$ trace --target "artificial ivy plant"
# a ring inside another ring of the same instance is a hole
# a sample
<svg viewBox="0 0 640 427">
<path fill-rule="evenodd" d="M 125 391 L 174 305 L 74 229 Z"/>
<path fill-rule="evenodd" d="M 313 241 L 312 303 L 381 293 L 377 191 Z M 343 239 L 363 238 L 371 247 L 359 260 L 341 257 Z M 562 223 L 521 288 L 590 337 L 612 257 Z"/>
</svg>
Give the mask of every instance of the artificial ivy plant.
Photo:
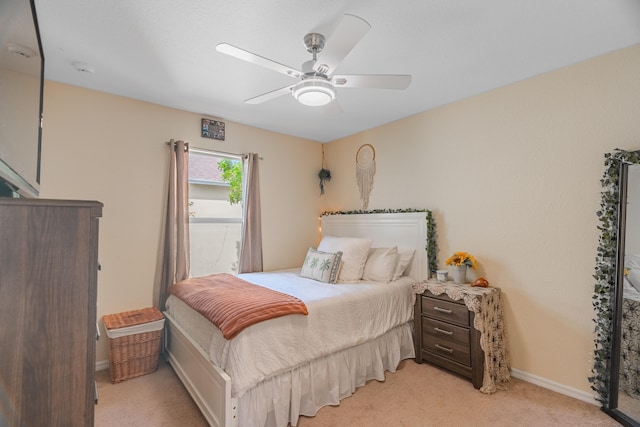
<svg viewBox="0 0 640 427">
<path fill-rule="evenodd" d="M 427 241 L 425 247 L 427 253 L 429 276 L 430 277 L 436 272 L 438 263 L 437 262 L 437 246 L 435 222 L 431 211 L 424 209 L 378 209 L 374 210 L 362 210 L 340 211 L 325 211 L 321 213 L 321 216 L 329 215 L 360 214 L 393 213 L 425 212 L 426 216 L 427 232 Z"/>
<path fill-rule="evenodd" d="M 589 379 L 592 388 L 598 395 L 597 400 L 606 406 L 609 400 L 610 372 L 612 345 L 612 336 L 614 293 L 617 274 L 616 258 L 618 247 L 617 237 L 619 222 L 619 213 L 620 191 L 619 183 L 621 164 L 640 164 L 640 153 L 621 150 L 617 149 L 610 153 L 605 154 L 605 169 L 601 182 L 602 189 L 600 209 L 597 213 L 599 224 L 600 235 L 596 258 L 596 264 L 594 278 L 596 280 L 592 302 L 595 310 L 594 359 L 592 374 Z"/>
</svg>

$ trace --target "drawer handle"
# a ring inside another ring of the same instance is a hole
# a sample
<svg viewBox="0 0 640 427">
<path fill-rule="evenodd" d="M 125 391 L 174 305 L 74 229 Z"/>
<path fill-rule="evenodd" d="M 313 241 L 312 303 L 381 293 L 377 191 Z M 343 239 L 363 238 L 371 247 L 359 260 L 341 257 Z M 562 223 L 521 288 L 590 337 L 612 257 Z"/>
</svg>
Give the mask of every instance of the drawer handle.
<svg viewBox="0 0 640 427">
<path fill-rule="evenodd" d="M 449 335 L 451 335 L 454 333 L 451 331 L 449 331 L 441 329 L 437 327 L 434 327 L 434 330 L 437 332 Z"/>
<path fill-rule="evenodd" d="M 452 310 L 446 309 L 436 306 L 435 305 L 434 310 L 437 311 L 444 313 L 451 314 L 452 312 Z"/>
<path fill-rule="evenodd" d="M 446 352 L 452 354 L 454 350 L 450 348 L 445 347 L 438 344 L 435 344 L 435 347 L 438 349 Z"/>
</svg>

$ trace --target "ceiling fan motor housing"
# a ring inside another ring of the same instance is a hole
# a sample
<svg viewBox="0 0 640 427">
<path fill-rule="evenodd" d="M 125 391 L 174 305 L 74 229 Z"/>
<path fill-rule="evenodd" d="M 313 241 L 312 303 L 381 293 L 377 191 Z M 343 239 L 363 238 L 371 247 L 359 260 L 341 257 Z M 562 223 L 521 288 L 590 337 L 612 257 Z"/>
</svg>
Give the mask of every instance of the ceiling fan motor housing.
<svg viewBox="0 0 640 427">
<path fill-rule="evenodd" d="M 308 52 L 314 54 L 321 52 L 325 45 L 326 40 L 323 34 L 315 33 L 309 33 L 304 36 L 304 44 Z"/>
<path fill-rule="evenodd" d="M 316 72 L 326 76 L 329 70 L 328 65 L 320 64 L 316 65 L 317 59 L 317 54 L 321 52 L 324 48 L 326 39 L 324 35 L 317 33 L 308 33 L 304 38 L 304 43 L 307 51 L 313 55 L 313 59 L 304 63 L 302 71 L 306 74 L 311 74 L 315 70 Z M 308 66 L 311 69 L 307 69 Z"/>
</svg>

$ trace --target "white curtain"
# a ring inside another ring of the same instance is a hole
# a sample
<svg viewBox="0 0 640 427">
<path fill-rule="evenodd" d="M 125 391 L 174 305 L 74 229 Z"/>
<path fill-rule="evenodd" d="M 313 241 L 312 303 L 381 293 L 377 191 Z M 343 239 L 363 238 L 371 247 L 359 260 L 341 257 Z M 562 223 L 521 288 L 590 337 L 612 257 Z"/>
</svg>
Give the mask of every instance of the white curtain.
<svg viewBox="0 0 640 427">
<path fill-rule="evenodd" d="M 243 154 L 243 171 L 242 175 L 243 179 L 242 187 L 243 201 L 243 218 L 240 254 L 238 273 L 258 272 L 263 271 L 261 225 L 260 190 L 259 187 L 259 156 L 255 153 Z"/>
</svg>

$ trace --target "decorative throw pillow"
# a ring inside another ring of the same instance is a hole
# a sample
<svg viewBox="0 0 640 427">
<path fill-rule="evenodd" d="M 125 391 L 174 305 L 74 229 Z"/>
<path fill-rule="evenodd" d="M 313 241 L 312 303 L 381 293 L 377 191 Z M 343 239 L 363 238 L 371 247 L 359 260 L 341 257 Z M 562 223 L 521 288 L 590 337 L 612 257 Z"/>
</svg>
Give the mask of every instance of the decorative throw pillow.
<svg viewBox="0 0 640 427">
<path fill-rule="evenodd" d="M 394 274 L 392 280 L 397 280 L 404 275 L 404 274 L 412 260 L 416 249 L 398 249 L 398 260 Z"/>
<path fill-rule="evenodd" d="M 311 248 L 309 248 L 305 260 L 301 269 L 300 276 L 327 283 L 336 283 L 342 255 L 342 252 L 330 253 L 318 251 Z"/>
<path fill-rule="evenodd" d="M 363 278 L 365 280 L 387 283 L 391 281 L 394 275 L 396 267 L 398 255 L 397 245 L 392 247 L 384 248 L 373 248 L 369 251 L 369 255 L 364 267 Z"/>
<path fill-rule="evenodd" d="M 344 237 L 324 236 L 320 243 L 317 250 L 325 252 L 342 252 L 342 260 L 340 270 L 338 274 L 338 282 L 356 282 L 362 278 L 365 263 L 372 243 L 371 239 Z"/>
</svg>

